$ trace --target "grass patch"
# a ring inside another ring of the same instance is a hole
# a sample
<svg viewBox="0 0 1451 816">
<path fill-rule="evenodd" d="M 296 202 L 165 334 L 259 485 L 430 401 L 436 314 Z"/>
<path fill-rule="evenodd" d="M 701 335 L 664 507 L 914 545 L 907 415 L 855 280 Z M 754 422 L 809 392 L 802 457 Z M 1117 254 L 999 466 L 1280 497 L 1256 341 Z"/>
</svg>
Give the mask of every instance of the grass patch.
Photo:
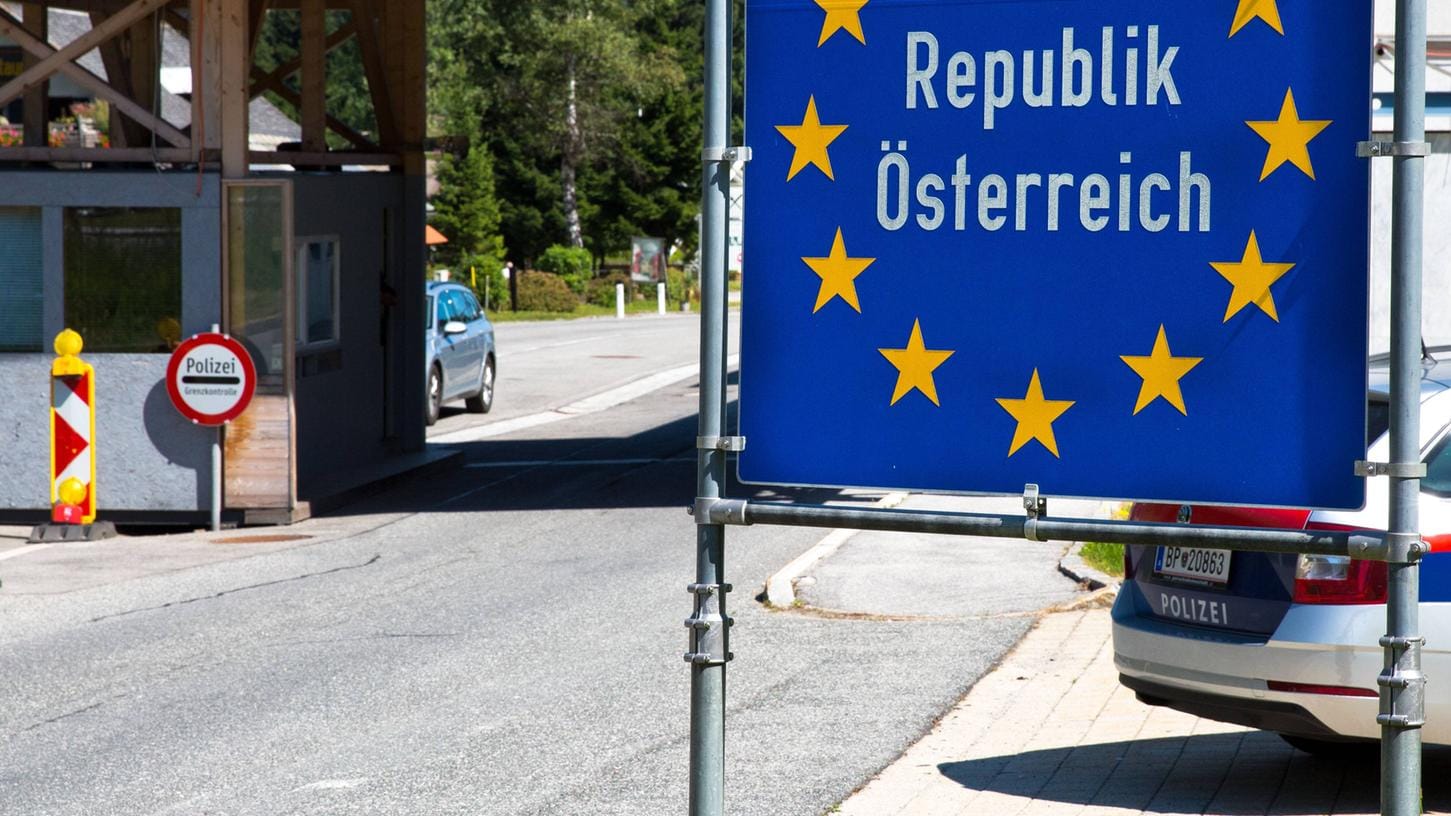
<svg viewBox="0 0 1451 816">
<path fill-rule="evenodd" d="M 614 306 L 605 307 L 589 303 L 581 303 L 573 312 L 567 312 L 490 310 L 487 315 L 492 322 L 509 322 L 563 320 L 594 317 L 613 317 L 616 313 Z M 647 300 L 630 301 L 626 303 L 626 314 L 653 314 L 659 309 L 654 297 Z M 679 304 L 667 303 L 667 313 L 679 313 Z M 692 300 L 692 311 L 699 312 L 699 300 Z"/>
<path fill-rule="evenodd" d="M 1080 552 L 1083 560 L 1092 567 L 1110 576 L 1123 577 L 1123 545 L 1118 544 L 1095 542 L 1084 543 Z"/>
</svg>

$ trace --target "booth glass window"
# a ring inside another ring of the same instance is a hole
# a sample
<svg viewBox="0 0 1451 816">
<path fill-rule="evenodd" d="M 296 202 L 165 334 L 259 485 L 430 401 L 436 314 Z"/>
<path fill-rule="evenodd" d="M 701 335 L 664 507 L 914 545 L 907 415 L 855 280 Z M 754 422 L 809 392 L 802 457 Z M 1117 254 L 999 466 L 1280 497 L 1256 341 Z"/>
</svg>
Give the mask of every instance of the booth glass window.
<svg viewBox="0 0 1451 816">
<path fill-rule="evenodd" d="M 250 352 L 257 369 L 259 393 L 284 393 L 287 387 L 286 371 L 289 343 L 287 305 L 290 296 L 289 281 L 288 191 L 283 184 L 248 184 L 228 184 L 226 191 L 226 255 L 228 286 L 228 315 L 230 331 Z"/>
<path fill-rule="evenodd" d="M 0 207 L 0 292 L 0 351 L 44 351 L 42 318 L 43 308 L 43 278 L 41 212 L 40 208 Z"/>
<path fill-rule="evenodd" d="M 63 255 L 66 326 L 81 333 L 87 352 L 168 353 L 179 343 L 182 299 L 181 212 L 176 208 L 121 208 L 75 207 L 64 209 Z"/>
<path fill-rule="evenodd" d="M 339 286 L 340 268 L 339 243 L 336 237 L 297 239 L 296 282 L 297 346 L 302 349 L 318 348 L 336 345 L 339 339 Z"/>
</svg>

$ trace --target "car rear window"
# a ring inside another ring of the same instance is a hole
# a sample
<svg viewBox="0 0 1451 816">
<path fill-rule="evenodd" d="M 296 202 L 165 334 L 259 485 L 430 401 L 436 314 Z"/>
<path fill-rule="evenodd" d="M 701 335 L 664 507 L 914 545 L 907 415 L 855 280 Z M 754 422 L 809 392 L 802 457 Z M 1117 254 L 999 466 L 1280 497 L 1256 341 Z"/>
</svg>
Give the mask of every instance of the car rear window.
<svg viewBox="0 0 1451 816">
<path fill-rule="evenodd" d="M 1389 402 L 1373 399 L 1368 402 L 1367 417 L 1367 427 L 1366 444 L 1367 448 L 1388 431 L 1390 410 Z"/>
</svg>

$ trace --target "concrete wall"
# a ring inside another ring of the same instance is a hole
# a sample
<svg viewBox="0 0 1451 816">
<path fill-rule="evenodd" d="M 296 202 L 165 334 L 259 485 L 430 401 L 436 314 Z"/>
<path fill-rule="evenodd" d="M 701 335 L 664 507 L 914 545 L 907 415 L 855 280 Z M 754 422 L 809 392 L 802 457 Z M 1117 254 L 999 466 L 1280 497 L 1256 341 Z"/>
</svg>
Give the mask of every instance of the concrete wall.
<svg viewBox="0 0 1451 816">
<path fill-rule="evenodd" d="M 398 248 L 403 190 L 401 175 L 378 173 L 289 173 L 294 185 L 295 236 L 299 244 L 307 237 L 335 236 L 340 242 L 340 295 L 339 346 L 299 355 L 295 391 L 298 491 L 304 501 L 345 476 L 349 470 L 381 461 L 399 449 L 395 429 L 399 406 L 420 412 L 423 405 L 423 383 L 401 386 L 390 409 L 386 390 L 395 386 L 385 374 L 392 356 L 399 353 L 398 335 L 404 316 L 401 305 L 390 309 L 390 323 L 385 332 L 382 299 L 384 278 L 395 292 L 403 287 Z M 421 316 L 407 322 L 422 331 Z"/>
<path fill-rule="evenodd" d="M 173 409 L 163 387 L 166 354 L 82 354 L 95 367 L 97 380 L 97 493 L 101 510 L 206 510 L 210 493 L 210 431 L 190 426 Z M 44 337 L 51 338 L 64 327 L 62 218 L 64 206 L 144 207 L 176 207 L 182 210 L 183 250 L 182 333 L 202 332 L 220 319 L 219 187 L 216 175 L 204 175 L 198 192 L 196 174 L 97 170 L 73 172 L 35 170 L 0 172 L 0 206 L 41 206 L 44 239 Z M 0 441 L 0 510 L 41 509 L 49 507 L 49 367 L 53 354 L 0 354 Z"/>
</svg>

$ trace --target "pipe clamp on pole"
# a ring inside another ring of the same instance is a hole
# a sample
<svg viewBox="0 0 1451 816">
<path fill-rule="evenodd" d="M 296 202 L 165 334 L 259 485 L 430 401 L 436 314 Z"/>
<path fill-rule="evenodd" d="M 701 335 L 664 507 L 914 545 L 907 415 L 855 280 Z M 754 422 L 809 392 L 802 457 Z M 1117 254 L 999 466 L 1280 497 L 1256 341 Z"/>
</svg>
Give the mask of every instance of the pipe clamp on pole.
<svg viewBox="0 0 1451 816">
<path fill-rule="evenodd" d="M 1389 476 L 1393 478 L 1425 478 L 1427 474 L 1427 465 L 1423 462 L 1410 462 L 1392 463 L 1372 462 L 1360 460 L 1355 463 L 1355 475 L 1363 477 Z"/>
<path fill-rule="evenodd" d="M 690 511 L 697 525 L 748 525 L 746 518 L 747 500 L 712 498 L 697 498 Z"/>
<path fill-rule="evenodd" d="M 1430 153 L 1430 143 L 1423 141 L 1363 141 L 1356 144 L 1356 155 L 1361 158 L 1408 157 L 1427 157 Z"/>
<path fill-rule="evenodd" d="M 732 452 L 738 453 L 744 451 L 746 444 L 746 436 L 697 436 L 696 441 L 697 450 Z"/>
<path fill-rule="evenodd" d="M 730 147 L 710 147 L 702 149 L 701 158 L 704 163 L 722 163 L 732 164 L 738 162 L 744 163 L 750 161 L 752 157 L 751 147 L 741 146 L 732 146 Z"/>
</svg>

